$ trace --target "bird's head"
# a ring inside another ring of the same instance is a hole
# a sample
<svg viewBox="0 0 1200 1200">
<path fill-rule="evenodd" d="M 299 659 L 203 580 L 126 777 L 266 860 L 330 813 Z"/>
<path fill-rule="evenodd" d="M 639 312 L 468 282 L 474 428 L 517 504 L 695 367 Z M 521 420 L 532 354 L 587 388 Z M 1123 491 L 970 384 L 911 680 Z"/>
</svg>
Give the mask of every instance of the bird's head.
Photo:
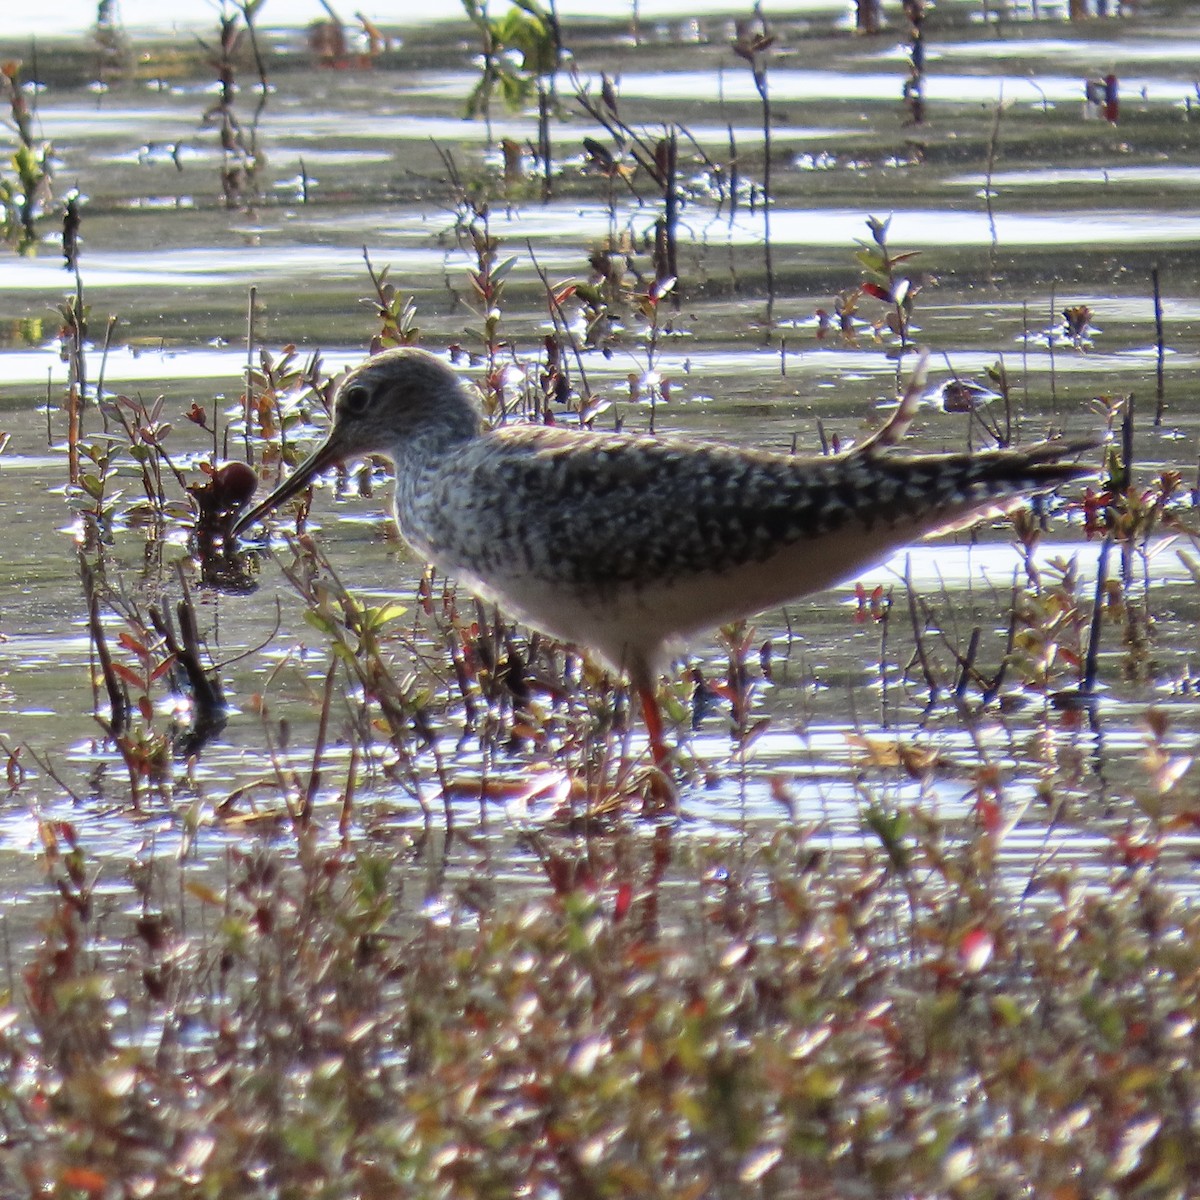
<svg viewBox="0 0 1200 1200">
<path fill-rule="evenodd" d="M 463 380 L 451 367 L 427 352 L 412 347 L 399 347 L 376 355 L 346 374 L 335 394 L 333 424 L 324 443 L 260 503 L 240 517 L 230 530 L 233 537 L 302 490 L 317 476 L 330 467 L 360 457 L 376 454 L 397 460 L 408 446 L 431 441 L 444 446 L 473 438 L 482 428 L 479 408 Z"/>
</svg>

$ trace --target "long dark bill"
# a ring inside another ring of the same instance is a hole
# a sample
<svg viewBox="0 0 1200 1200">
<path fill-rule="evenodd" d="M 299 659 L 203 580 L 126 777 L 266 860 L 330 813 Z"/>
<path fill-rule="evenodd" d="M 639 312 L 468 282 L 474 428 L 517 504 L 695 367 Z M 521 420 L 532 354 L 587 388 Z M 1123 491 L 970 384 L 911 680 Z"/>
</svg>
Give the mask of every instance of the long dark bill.
<svg viewBox="0 0 1200 1200">
<path fill-rule="evenodd" d="M 327 440 L 286 479 L 258 504 L 240 517 L 231 527 L 230 534 L 235 537 L 275 508 L 297 494 L 322 472 L 342 461 L 343 456 L 340 448 L 332 437 Z"/>
</svg>

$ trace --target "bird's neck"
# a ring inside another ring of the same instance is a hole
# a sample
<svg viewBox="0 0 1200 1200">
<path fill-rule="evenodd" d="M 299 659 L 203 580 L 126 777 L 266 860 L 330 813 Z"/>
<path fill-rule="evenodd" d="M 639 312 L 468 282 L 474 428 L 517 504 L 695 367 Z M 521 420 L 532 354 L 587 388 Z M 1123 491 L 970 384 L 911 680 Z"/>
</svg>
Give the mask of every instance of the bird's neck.
<svg viewBox="0 0 1200 1200">
<path fill-rule="evenodd" d="M 451 393 L 441 395 L 430 410 L 395 431 L 394 441 L 389 453 L 396 466 L 397 474 L 418 474 L 437 465 L 464 445 L 475 440 L 482 434 L 484 426 L 480 411 L 469 395 L 460 388 Z"/>
<path fill-rule="evenodd" d="M 453 470 L 453 463 L 459 453 L 484 434 L 482 419 L 477 409 L 465 396 L 462 405 L 447 406 L 440 411 L 436 422 L 429 422 L 398 437 L 389 454 L 395 466 L 395 506 L 397 518 L 403 530 L 416 519 L 418 525 L 424 520 L 423 511 L 430 501 L 431 482 L 434 478 L 447 469 Z"/>
</svg>

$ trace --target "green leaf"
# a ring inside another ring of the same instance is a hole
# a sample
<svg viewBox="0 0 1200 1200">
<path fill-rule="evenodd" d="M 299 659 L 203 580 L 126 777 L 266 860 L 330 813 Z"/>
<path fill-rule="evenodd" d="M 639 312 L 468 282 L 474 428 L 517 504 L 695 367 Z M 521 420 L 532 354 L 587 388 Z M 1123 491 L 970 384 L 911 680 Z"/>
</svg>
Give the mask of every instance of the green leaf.
<svg viewBox="0 0 1200 1200">
<path fill-rule="evenodd" d="M 363 620 L 364 627 L 372 631 L 377 631 L 387 624 L 404 615 L 408 611 L 407 606 L 394 602 L 380 606 L 366 609 Z"/>
<path fill-rule="evenodd" d="M 313 609 L 309 609 L 304 613 L 303 620 L 311 627 L 328 636 L 333 636 L 335 631 L 333 622 Z"/>
<path fill-rule="evenodd" d="M 855 260 L 866 269 L 878 275 L 885 275 L 887 263 L 886 256 L 878 250 L 860 243 L 864 247 L 854 255 Z"/>
<path fill-rule="evenodd" d="M 1008 995 L 997 995 L 992 1001 L 993 1011 L 998 1019 L 1007 1027 L 1014 1028 L 1021 1024 L 1023 1014 L 1019 1005 L 1015 999 Z"/>
<path fill-rule="evenodd" d="M 532 99 L 534 95 L 533 81 L 528 76 L 521 76 L 511 72 L 503 72 L 499 78 L 501 96 L 507 108 L 515 112 L 524 109 Z"/>
<path fill-rule="evenodd" d="M 872 804 L 864 810 L 863 816 L 866 825 L 878 837 L 894 866 L 903 871 L 907 870 L 910 860 L 910 851 L 903 841 L 909 822 L 908 814 L 898 810 L 890 812 L 877 804 Z"/>
<path fill-rule="evenodd" d="M 490 95 L 494 82 L 494 76 L 489 72 L 485 71 L 480 80 L 472 90 L 467 99 L 464 110 L 467 118 L 472 119 L 477 117 L 483 112 L 487 99 Z"/>
<path fill-rule="evenodd" d="M 351 647 L 342 642 L 335 642 L 332 647 L 333 654 L 340 660 L 348 664 L 353 664 L 355 657 L 355 652 Z"/>
<path fill-rule="evenodd" d="M 518 261 L 517 256 L 510 256 L 491 270 L 491 280 L 493 284 L 500 282 L 507 276 Z"/>
</svg>

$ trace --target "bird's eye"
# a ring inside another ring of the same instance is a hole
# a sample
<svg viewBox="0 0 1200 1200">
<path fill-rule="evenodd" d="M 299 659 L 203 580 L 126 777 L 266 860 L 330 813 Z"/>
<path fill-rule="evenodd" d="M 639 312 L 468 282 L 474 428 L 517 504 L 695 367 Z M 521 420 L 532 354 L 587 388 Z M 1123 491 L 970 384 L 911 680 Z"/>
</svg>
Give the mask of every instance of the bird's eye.
<svg viewBox="0 0 1200 1200">
<path fill-rule="evenodd" d="M 370 393 L 367 387 L 361 384 L 354 384 L 342 390 L 338 399 L 338 407 L 341 415 L 352 418 L 360 416 L 365 410 L 370 398 Z"/>
</svg>

